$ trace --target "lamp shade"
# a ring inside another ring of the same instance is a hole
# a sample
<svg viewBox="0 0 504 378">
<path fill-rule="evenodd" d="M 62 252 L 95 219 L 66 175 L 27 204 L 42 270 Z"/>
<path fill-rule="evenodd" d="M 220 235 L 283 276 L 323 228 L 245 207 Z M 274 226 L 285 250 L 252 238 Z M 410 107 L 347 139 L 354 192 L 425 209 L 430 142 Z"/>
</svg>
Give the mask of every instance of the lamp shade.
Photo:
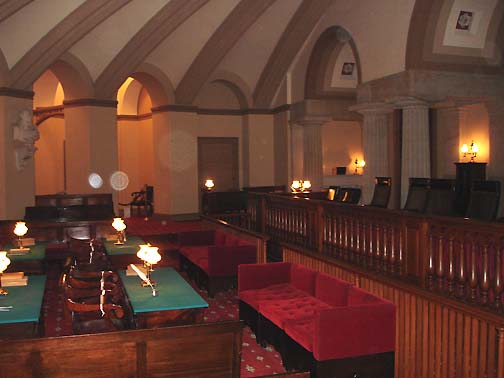
<svg viewBox="0 0 504 378">
<path fill-rule="evenodd" d="M 149 264 L 154 265 L 152 264 L 156 264 L 161 260 L 161 256 L 158 251 L 158 247 L 149 247 L 146 252 L 144 260 Z"/>
<path fill-rule="evenodd" d="M 145 258 L 149 249 L 152 246 L 149 244 L 139 245 L 140 248 L 137 253 L 137 257 L 145 261 L 146 258 Z"/>
<path fill-rule="evenodd" d="M 463 144 L 461 147 L 460 151 L 465 154 L 466 153 L 468 152 L 468 148 L 467 144 Z"/>
<path fill-rule="evenodd" d="M 21 237 L 25 235 L 27 233 L 28 229 L 25 222 L 20 222 L 17 222 L 13 231 L 16 236 Z"/>
<path fill-rule="evenodd" d="M 0 274 L 4 272 L 7 268 L 9 265 L 11 261 L 7 256 L 7 251 L 0 251 Z"/>
<path fill-rule="evenodd" d="M 310 181 L 308 180 L 304 181 L 303 182 L 303 189 L 305 190 L 309 190 L 312 186 Z"/>
<path fill-rule="evenodd" d="M 114 218 L 112 223 L 112 227 L 117 231 L 120 232 L 125 230 L 126 228 L 126 226 L 123 219 L 121 218 Z"/>
<path fill-rule="evenodd" d="M 214 188 L 215 184 L 213 180 L 214 179 L 206 179 L 205 184 L 204 182 L 204 186 L 205 186 L 207 190 L 212 190 Z"/>
</svg>

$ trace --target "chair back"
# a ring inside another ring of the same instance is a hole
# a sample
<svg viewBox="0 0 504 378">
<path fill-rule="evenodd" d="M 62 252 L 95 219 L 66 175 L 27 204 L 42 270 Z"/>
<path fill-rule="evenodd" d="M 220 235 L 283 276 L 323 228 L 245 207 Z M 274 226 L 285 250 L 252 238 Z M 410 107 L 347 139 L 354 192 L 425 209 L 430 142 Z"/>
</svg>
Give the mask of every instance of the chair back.
<svg viewBox="0 0 504 378">
<path fill-rule="evenodd" d="M 427 199 L 429 188 L 430 178 L 410 178 L 409 181 L 410 182 L 407 199 L 403 210 L 424 213 L 427 203 Z"/>
<path fill-rule="evenodd" d="M 455 201 L 455 180 L 451 179 L 430 179 L 430 188 L 428 192 L 425 213 L 434 215 L 453 216 L 455 215 L 454 205 Z"/>
<path fill-rule="evenodd" d="M 465 216 L 468 218 L 485 221 L 492 221 L 496 218 L 499 206 L 501 185 L 499 181 L 474 181 L 471 188 L 469 204 Z"/>
<path fill-rule="evenodd" d="M 153 186 L 147 185 L 145 187 L 145 201 L 148 203 L 153 203 L 154 199 L 154 191 Z"/>
<path fill-rule="evenodd" d="M 369 206 L 371 206 L 383 208 L 387 208 L 389 202 L 391 191 L 391 177 L 375 177 L 375 184 L 373 196 Z"/>
<path fill-rule="evenodd" d="M 358 204 L 360 200 L 361 194 L 361 188 L 341 187 L 337 194 L 336 201 L 338 202 L 352 204 Z"/>
</svg>

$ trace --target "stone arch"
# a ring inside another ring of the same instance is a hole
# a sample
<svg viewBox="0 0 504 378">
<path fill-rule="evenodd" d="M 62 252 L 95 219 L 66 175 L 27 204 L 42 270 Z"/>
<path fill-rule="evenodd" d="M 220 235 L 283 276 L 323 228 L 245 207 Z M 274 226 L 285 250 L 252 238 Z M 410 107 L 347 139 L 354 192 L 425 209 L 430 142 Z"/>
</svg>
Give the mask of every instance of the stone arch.
<svg viewBox="0 0 504 378">
<path fill-rule="evenodd" d="M 74 55 L 68 52 L 67 52 L 54 63 L 49 68 L 55 75 L 61 83 L 65 94 L 65 101 L 79 99 L 94 98 L 94 93 L 93 80 L 86 66 Z"/>
<path fill-rule="evenodd" d="M 147 63 L 142 63 L 134 73 L 129 75 L 140 82 L 147 90 L 152 101 L 153 108 L 156 108 L 175 103 L 175 93 L 174 88 L 169 78 L 164 73 L 164 72 L 154 65 Z"/>
<path fill-rule="evenodd" d="M 234 93 L 238 100 L 240 104 L 240 108 L 243 110 L 250 108 L 252 106 L 253 102 L 252 92 L 244 80 L 238 75 L 234 73 L 227 71 L 218 71 L 211 76 L 209 81 L 210 83 L 217 82 L 221 83 L 225 85 Z"/>
<path fill-rule="evenodd" d="M 456 9 L 450 7 L 453 2 L 433 0 L 417 0 L 414 7 L 409 28 L 406 51 L 405 64 L 406 69 L 415 69 L 493 74 L 502 74 L 504 70 L 504 2 L 498 1 L 491 16 L 487 18 L 487 31 L 483 48 L 476 48 L 469 46 L 464 47 L 445 44 L 444 39 L 450 19 Z"/>
<path fill-rule="evenodd" d="M 349 89 L 328 92 L 324 86 L 328 79 L 329 72 L 334 66 L 339 54 L 347 42 L 352 50 L 356 65 L 358 80 L 357 84 L 361 84 L 361 77 L 362 77 L 360 60 L 356 44 L 347 31 L 339 26 L 332 26 L 323 31 L 314 46 L 310 57 L 305 79 L 305 98 L 310 99 L 317 99 L 331 97 L 337 95 L 348 95 L 350 91 L 353 96 L 355 90 L 347 90 Z"/>
</svg>

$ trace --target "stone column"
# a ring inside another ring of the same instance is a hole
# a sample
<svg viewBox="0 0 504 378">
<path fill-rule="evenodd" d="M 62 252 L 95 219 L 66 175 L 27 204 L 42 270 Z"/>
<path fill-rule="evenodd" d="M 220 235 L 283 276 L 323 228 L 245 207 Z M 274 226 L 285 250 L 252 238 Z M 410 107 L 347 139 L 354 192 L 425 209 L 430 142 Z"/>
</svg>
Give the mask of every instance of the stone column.
<svg viewBox="0 0 504 378">
<path fill-rule="evenodd" d="M 388 136 L 388 123 L 389 119 L 388 114 L 393 111 L 392 107 L 381 104 L 364 104 L 351 108 L 363 115 L 362 132 L 362 138 L 364 157 L 366 164 L 363 173 L 363 203 L 369 203 L 372 198 L 374 190 L 374 181 L 375 177 L 386 176 L 390 176 Z"/>
<path fill-rule="evenodd" d="M 404 206 L 406 201 L 409 187 L 409 178 L 414 177 L 422 177 L 427 178 L 431 177 L 431 161 L 430 150 L 429 127 L 429 107 L 426 102 L 413 98 L 407 98 L 395 101 L 394 105 L 398 108 L 401 108 L 403 112 L 402 117 L 402 149 L 401 182 L 401 206 Z"/>
<path fill-rule="evenodd" d="M 432 176 L 442 178 L 455 176 L 455 168 L 454 163 L 460 161 L 460 147 L 462 143 L 460 139 L 460 127 L 464 112 L 463 108 L 454 104 L 449 105 L 442 105 L 436 106 L 437 113 L 435 145 L 433 147 L 433 161 L 437 168 L 432 167 Z"/>
<path fill-rule="evenodd" d="M 31 117 L 33 106 L 33 92 L 2 87 L 0 91 L 0 167 L 0 219 L 16 220 L 24 217 L 25 207 L 34 205 L 35 189 L 34 146 L 36 147 L 36 138 L 38 134 Z M 26 125 L 26 135 L 24 130 Z"/>
<path fill-rule="evenodd" d="M 504 164 L 502 163 L 504 160 L 504 134 L 502 131 L 502 127 L 504 124 L 504 98 L 493 98 L 486 102 L 485 105 L 488 113 L 489 125 L 489 147 L 490 149 L 487 176 L 490 180 L 501 180 L 501 198 L 497 218 L 504 216 Z"/>
<path fill-rule="evenodd" d="M 112 100 L 82 99 L 64 101 L 65 129 L 65 145 L 67 190 L 69 194 L 104 193 L 112 193 L 115 200 L 117 196 L 117 190 L 112 187 L 110 180 L 113 173 L 117 172 L 118 168 L 117 106 L 117 102 Z M 88 180 L 90 173 L 96 173 L 100 175 L 104 184 L 99 188 L 94 188 L 89 184 Z"/>
<path fill-rule="evenodd" d="M 317 191 L 321 189 L 323 185 L 323 167 L 322 144 L 322 125 L 325 121 L 318 120 L 305 120 L 300 122 L 303 127 L 303 175 L 302 179 L 310 180 L 312 185 L 312 190 Z"/>
<path fill-rule="evenodd" d="M 295 122 L 290 122 L 290 148 L 289 152 L 290 158 L 290 171 L 291 175 L 287 184 L 290 185 L 293 179 L 301 179 L 304 173 L 303 168 L 304 153 L 303 136 L 303 129 L 301 125 Z"/>
</svg>

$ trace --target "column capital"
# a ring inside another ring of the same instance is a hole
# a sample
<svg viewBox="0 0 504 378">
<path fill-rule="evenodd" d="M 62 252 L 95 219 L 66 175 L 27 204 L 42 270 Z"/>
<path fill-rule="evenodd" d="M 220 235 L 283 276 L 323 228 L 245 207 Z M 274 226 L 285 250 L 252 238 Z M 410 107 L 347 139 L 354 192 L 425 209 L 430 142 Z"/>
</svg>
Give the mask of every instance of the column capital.
<svg viewBox="0 0 504 378">
<path fill-rule="evenodd" d="M 428 101 L 418 98 L 410 96 L 399 96 L 391 98 L 386 102 L 390 104 L 396 109 L 421 109 L 423 108 L 428 109 L 430 105 Z"/>
<path fill-rule="evenodd" d="M 331 117 L 319 115 L 321 116 L 314 116 L 306 117 L 289 121 L 290 125 L 296 125 L 304 127 L 312 127 L 321 126 L 325 123 L 330 121 Z"/>
<path fill-rule="evenodd" d="M 391 113 L 394 109 L 392 105 L 382 102 L 376 102 L 372 103 L 369 102 L 365 103 L 361 103 L 350 107 L 349 110 L 359 113 L 363 115 L 373 114 L 380 115 Z"/>
</svg>

